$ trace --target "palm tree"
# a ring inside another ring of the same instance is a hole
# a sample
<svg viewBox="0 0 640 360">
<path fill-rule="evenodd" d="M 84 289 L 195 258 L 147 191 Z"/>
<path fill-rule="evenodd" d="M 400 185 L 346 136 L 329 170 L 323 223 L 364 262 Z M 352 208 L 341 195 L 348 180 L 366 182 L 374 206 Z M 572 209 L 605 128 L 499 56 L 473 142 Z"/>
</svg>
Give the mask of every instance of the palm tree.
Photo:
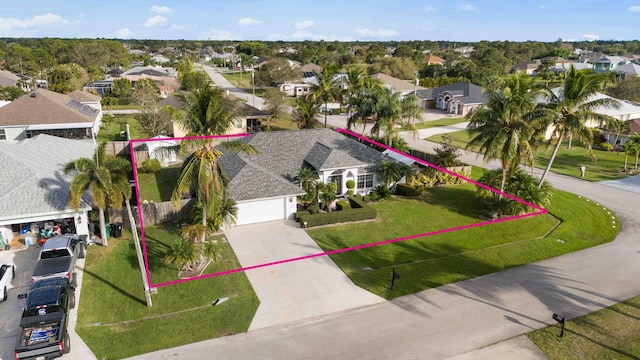
<svg viewBox="0 0 640 360">
<path fill-rule="evenodd" d="M 303 129 L 310 129 L 314 128 L 321 127 L 321 125 L 317 118 L 320 110 L 319 105 L 310 100 L 305 98 L 300 97 L 293 100 L 293 107 L 292 120 L 298 124 L 298 128 Z"/>
<path fill-rule="evenodd" d="M 324 103 L 325 118 L 324 121 L 324 127 L 327 128 L 327 113 L 328 115 L 327 103 L 341 98 L 340 89 L 339 85 L 334 78 L 334 76 L 337 72 L 335 68 L 327 65 L 316 77 L 318 83 L 312 86 L 312 92 L 309 96 L 313 101 Z"/>
<path fill-rule="evenodd" d="M 197 261 L 198 257 L 198 250 L 194 243 L 190 239 L 184 238 L 178 238 L 174 243 L 169 250 L 165 258 L 167 262 L 174 264 L 181 269 L 192 270 L 192 264 Z"/>
<path fill-rule="evenodd" d="M 638 158 L 640 154 L 640 135 L 634 132 L 634 135 L 630 136 L 628 140 L 624 145 L 625 154 L 624 167 L 624 171 L 627 172 L 627 164 L 628 156 L 631 155 L 634 157 L 635 161 L 634 167 L 637 171 L 638 167 Z"/>
<path fill-rule="evenodd" d="M 618 101 L 608 98 L 593 98 L 602 87 L 605 77 L 587 70 L 577 71 L 572 65 L 560 88 L 556 92 L 547 89 L 546 94 L 549 100 L 547 108 L 553 112 L 549 124 L 553 130 L 550 142 L 555 139 L 556 143 L 548 163 L 539 181 L 539 187 L 543 184 L 564 138 L 568 136 L 578 139 L 587 146 L 592 156 L 591 144 L 593 140 L 593 134 L 587 125 L 587 121 L 597 121 L 605 125 L 616 120 L 609 116 L 597 113 L 593 110 L 603 107 L 608 109 L 620 107 Z"/>
<path fill-rule="evenodd" d="M 523 161 L 530 165 L 534 164 L 533 160 L 535 137 L 543 130 L 540 122 L 545 112 L 537 110 L 537 97 L 541 92 L 534 87 L 532 79 L 520 74 L 508 76 L 500 90 L 488 90 L 487 95 L 488 99 L 486 108 L 479 109 L 472 113 L 468 127 L 478 134 L 468 143 L 467 148 L 472 148 L 478 146 L 485 160 L 490 159 L 500 159 L 502 173 L 500 185 L 500 192 L 504 191 L 505 183 L 509 175 L 514 173 Z"/>
<path fill-rule="evenodd" d="M 508 176 L 504 191 L 505 192 L 525 201 L 538 206 L 545 206 L 549 204 L 553 195 L 552 188 L 549 183 L 545 181 L 542 187 L 538 187 L 536 183 L 536 179 L 521 169 L 517 169 Z M 486 203 L 489 209 L 495 216 L 500 217 L 506 215 L 517 215 L 531 211 L 529 206 L 505 197 L 483 187 L 477 187 L 477 193 Z M 502 173 L 500 169 L 486 171 L 478 181 L 492 188 L 502 185 Z"/>
<path fill-rule="evenodd" d="M 411 173 L 411 168 L 406 165 L 393 160 L 382 160 L 378 165 L 376 175 L 381 183 L 382 183 L 387 187 L 389 187 L 401 179 L 402 177 L 407 176 Z"/>
<path fill-rule="evenodd" d="M 365 74 L 360 77 L 353 90 L 355 91 L 349 100 L 349 113 L 354 112 L 348 117 L 347 128 L 350 130 L 352 126 L 356 126 L 358 122 L 363 123 L 362 135 L 364 135 L 367 121 L 373 120 L 376 115 L 376 93 L 384 88 L 384 86 L 381 80 Z"/>
<path fill-rule="evenodd" d="M 105 167 L 105 163 L 104 148 L 107 143 L 102 143 L 96 150 L 94 159 L 84 158 L 80 158 L 64 165 L 63 172 L 66 174 L 75 173 L 70 185 L 70 192 L 69 203 L 74 210 L 78 211 L 82 197 L 88 191 L 90 192 L 93 206 L 98 207 L 100 234 L 103 246 L 108 246 L 108 242 L 106 232 L 104 210 L 108 207 L 121 208 L 124 197 L 118 186 L 114 186 L 109 169 Z"/>
</svg>

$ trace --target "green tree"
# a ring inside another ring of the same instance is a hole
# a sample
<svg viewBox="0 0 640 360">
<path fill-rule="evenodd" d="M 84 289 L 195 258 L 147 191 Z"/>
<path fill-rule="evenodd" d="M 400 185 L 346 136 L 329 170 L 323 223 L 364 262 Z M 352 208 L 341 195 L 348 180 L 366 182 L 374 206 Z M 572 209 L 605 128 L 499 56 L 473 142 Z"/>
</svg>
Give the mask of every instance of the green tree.
<svg viewBox="0 0 640 360">
<path fill-rule="evenodd" d="M 135 119 L 137 120 L 144 135 L 152 137 L 169 132 L 171 125 L 171 116 L 169 112 L 162 110 L 159 106 L 159 90 L 153 81 L 149 79 L 137 81 L 131 96 L 134 104 L 138 106 L 139 112 L 134 115 Z"/>
<path fill-rule="evenodd" d="M 16 86 L 0 86 L 0 100 L 11 101 L 13 101 L 19 98 L 25 94 L 23 90 L 20 88 Z"/>
<path fill-rule="evenodd" d="M 408 58 L 388 57 L 383 57 L 376 60 L 368 69 L 368 73 L 371 74 L 383 73 L 403 80 L 413 80 L 415 75 L 416 65 L 414 61 Z"/>
<path fill-rule="evenodd" d="M 281 91 L 277 89 L 273 88 L 269 88 L 265 90 L 264 97 L 264 110 L 271 115 L 273 119 L 278 120 L 284 118 L 285 114 L 288 112 L 289 102 L 285 94 Z"/>
<path fill-rule="evenodd" d="M 556 141 L 551 157 L 540 179 L 540 185 L 542 185 L 555 159 L 557 152 L 566 136 L 579 139 L 588 149 L 592 156 L 591 144 L 593 140 L 593 134 L 586 122 L 596 121 L 606 125 L 615 119 L 611 117 L 594 111 L 600 107 L 609 108 L 616 108 L 620 106 L 618 101 L 608 98 L 592 98 L 602 87 L 603 77 L 590 71 L 577 71 L 572 65 L 561 87 L 557 91 L 547 90 L 548 104 L 547 108 L 553 113 L 548 123 L 552 128 L 552 136 L 549 142 Z"/>
<path fill-rule="evenodd" d="M 327 120 L 328 112 L 327 103 L 340 99 L 340 90 L 339 85 L 334 78 L 336 71 L 334 67 L 324 67 L 321 73 L 317 75 L 317 84 L 312 85 L 312 93 L 308 96 L 316 102 L 324 104 L 324 112 L 325 114 L 324 127 L 327 128 Z"/>
<path fill-rule="evenodd" d="M 537 179 L 527 173 L 521 169 L 518 169 L 507 177 L 504 187 L 504 192 L 532 204 L 543 207 L 549 204 L 553 195 L 552 188 L 549 183 L 545 181 L 541 187 L 537 186 Z M 483 199 L 488 210 L 496 217 L 502 217 L 508 215 L 517 215 L 529 212 L 532 210 L 530 206 L 523 204 L 483 187 L 477 186 L 477 195 Z M 500 169 L 485 171 L 479 182 L 495 189 L 499 186 L 503 186 L 503 177 Z"/>
<path fill-rule="evenodd" d="M 516 74 L 508 77 L 502 89 L 487 91 L 487 107 L 479 109 L 472 113 L 468 127 L 475 135 L 468 144 L 467 148 L 478 147 L 485 160 L 492 159 L 500 159 L 502 175 L 499 189 L 503 192 L 508 177 L 516 171 L 521 163 L 532 165 L 533 161 L 535 138 L 544 128 L 541 123 L 544 112 L 537 110 L 537 97 L 540 93 L 534 86 L 533 79 L 522 74 Z"/>
<path fill-rule="evenodd" d="M 404 164 L 398 162 L 394 160 L 382 160 L 378 165 L 376 175 L 380 182 L 389 187 L 393 185 L 399 181 L 403 177 L 408 176 L 411 172 L 411 168 Z"/>
<path fill-rule="evenodd" d="M 293 99 L 293 104 L 292 121 L 297 123 L 299 129 L 310 129 L 320 127 L 322 126 L 318 120 L 317 117 L 320 111 L 320 108 L 318 104 L 311 100 L 303 97 Z"/>
</svg>

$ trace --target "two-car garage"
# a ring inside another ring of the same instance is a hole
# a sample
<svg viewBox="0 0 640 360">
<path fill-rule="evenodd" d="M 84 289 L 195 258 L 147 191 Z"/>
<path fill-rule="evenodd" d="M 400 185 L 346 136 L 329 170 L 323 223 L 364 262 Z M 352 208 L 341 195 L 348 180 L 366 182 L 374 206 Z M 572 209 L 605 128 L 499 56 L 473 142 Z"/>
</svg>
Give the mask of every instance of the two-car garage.
<svg viewBox="0 0 640 360">
<path fill-rule="evenodd" d="M 237 204 L 238 209 L 236 221 L 236 225 L 244 225 L 262 222 L 279 220 L 292 219 L 296 209 L 296 201 L 295 197 L 278 197 L 280 198 L 261 199 L 246 201 L 238 201 Z"/>
</svg>

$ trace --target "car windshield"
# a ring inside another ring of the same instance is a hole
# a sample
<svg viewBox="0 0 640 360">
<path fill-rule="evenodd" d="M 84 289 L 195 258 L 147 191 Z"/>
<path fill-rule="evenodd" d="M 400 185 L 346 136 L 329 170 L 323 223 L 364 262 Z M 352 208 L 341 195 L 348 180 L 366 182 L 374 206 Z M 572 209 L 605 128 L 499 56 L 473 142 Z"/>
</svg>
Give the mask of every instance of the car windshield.
<svg viewBox="0 0 640 360">
<path fill-rule="evenodd" d="M 64 257 L 69 255 L 69 252 L 65 249 L 53 249 L 55 250 L 46 251 L 42 252 L 41 257 L 41 259 L 50 259 L 55 258 Z"/>
<path fill-rule="evenodd" d="M 47 314 L 49 314 L 57 312 L 62 311 L 61 307 L 58 305 L 49 305 L 49 306 L 38 308 L 25 309 L 24 312 L 23 317 L 41 316 Z"/>
</svg>

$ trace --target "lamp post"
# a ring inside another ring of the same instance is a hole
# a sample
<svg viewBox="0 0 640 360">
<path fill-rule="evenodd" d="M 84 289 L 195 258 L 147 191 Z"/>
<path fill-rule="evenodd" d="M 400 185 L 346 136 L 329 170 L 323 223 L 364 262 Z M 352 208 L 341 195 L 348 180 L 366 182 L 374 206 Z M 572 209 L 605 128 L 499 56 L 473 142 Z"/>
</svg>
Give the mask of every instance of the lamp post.
<svg viewBox="0 0 640 360">
<path fill-rule="evenodd" d="M 254 69 L 252 69 L 251 72 L 252 89 L 253 99 L 253 106 L 255 109 L 255 84 L 254 73 Z"/>
</svg>

